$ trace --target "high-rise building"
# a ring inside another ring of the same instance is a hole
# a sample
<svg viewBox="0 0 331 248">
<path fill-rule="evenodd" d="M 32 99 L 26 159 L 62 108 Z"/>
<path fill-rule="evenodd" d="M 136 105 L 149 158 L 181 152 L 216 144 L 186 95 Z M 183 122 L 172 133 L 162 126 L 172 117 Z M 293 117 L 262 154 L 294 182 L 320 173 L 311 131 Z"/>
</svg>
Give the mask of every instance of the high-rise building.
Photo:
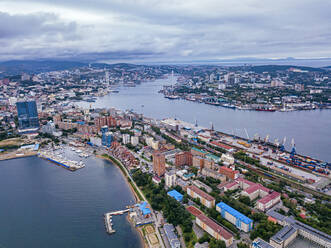
<svg viewBox="0 0 331 248">
<path fill-rule="evenodd" d="M 153 154 L 153 169 L 155 174 L 159 177 L 163 176 L 165 173 L 165 155 L 158 151 L 155 151 Z"/>
<path fill-rule="evenodd" d="M 111 132 L 107 132 L 103 134 L 102 137 L 102 145 L 108 147 L 110 147 L 113 140 L 113 134 Z"/>
<path fill-rule="evenodd" d="M 102 139 L 102 144 L 103 146 L 107 146 L 107 142 L 109 138 L 107 134 L 108 134 L 108 126 L 103 126 L 101 127 Z"/>
<path fill-rule="evenodd" d="M 16 103 L 17 111 L 18 115 L 19 129 L 24 132 L 30 130 L 37 130 L 39 127 L 39 122 L 37 109 L 36 102 L 34 101 L 21 101 Z"/>
<path fill-rule="evenodd" d="M 130 134 L 123 134 L 122 136 L 122 140 L 123 144 L 129 144 L 130 142 Z"/>
<path fill-rule="evenodd" d="M 190 152 L 186 151 L 185 152 L 181 152 L 176 154 L 175 157 L 175 164 L 177 167 L 186 165 L 188 166 L 192 166 L 192 154 Z"/>
</svg>

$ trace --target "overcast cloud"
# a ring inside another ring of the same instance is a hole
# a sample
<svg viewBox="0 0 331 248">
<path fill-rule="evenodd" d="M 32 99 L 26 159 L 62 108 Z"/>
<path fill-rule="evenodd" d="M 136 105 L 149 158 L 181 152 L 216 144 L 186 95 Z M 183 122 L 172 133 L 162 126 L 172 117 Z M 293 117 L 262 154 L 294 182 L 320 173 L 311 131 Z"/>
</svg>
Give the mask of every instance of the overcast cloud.
<svg viewBox="0 0 331 248">
<path fill-rule="evenodd" d="M 234 1 L 222 0 L 123 0 L 112 0 L 0 0 L 0 60 L 21 59 L 56 58 L 95 60 L 132 61 L 182 61 L 237 58 L 244 57 L 269 58 L 282 58 L 286 57 L 309 58 L 331 57 L 331 0 L 325 0 L 238 0 Z"/>
</svg>

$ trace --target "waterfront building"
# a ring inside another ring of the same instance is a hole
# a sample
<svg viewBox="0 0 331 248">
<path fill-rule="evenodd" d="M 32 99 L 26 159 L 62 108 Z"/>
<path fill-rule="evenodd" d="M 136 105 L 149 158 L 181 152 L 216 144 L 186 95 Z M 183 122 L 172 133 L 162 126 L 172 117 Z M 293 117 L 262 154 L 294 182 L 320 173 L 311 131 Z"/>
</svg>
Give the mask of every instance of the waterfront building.
<svg viewBox="0 0 331 248">
<path fill-rule="evenodd" d="M 203 205 L 209 208 L 211 208 L 215 206 L 215 201 L 214 197 L 211 196 L 202 190 L 197 187 L 193 185 L 187 187 L 187 194 L 193 198 L 196 199 L 198 198 Z"/>
<path fill-rule="evenodd" d="M 18 115 L 19 128 L 19 132 L 37 131 L 39 127 L 39 123 L 38 114 L 36 103 L 35 101 L 19 101 L 21 102 L 16 102 L 17 111 Z"/>
<path fill-rule="evenodd" d="M 176 175 L 175 171 L 168 171 L 170 172 L 166 172 L 165 175 L 165 185 L 170 188 L 171 187 L 175 186 L 176 184 Z"/>
<path fill-rule="evenodd" d="M 188 206 L 187 209 L 190 213 L 196 217 L 195 220 L 196 224 L 213 237 L 218 240 L 223 240 L 225 243 L 227 247 L 232 245 L 233 241 L 233 235 L 215 222 L 203 214 L 203 212 L 193 206 Z"/>
<path fill-rule="evenodd" d="M 175 165 L 178 167 L 186 165 L 188 166 L 192 166 L 192 154 L 190 152 L 186 151 L 185 152 L 181 152 L 176 154 L 175 157 Z"/>
<path fill-rule="evenodd" d="M 179 193 L 179 192 L 175 190 L 172 190 L 168 192 L 167 195 L 168 195 L 176 200 L 180 202 L 183 200 L 183 195 Z"/>
<path fill-rule="evenodd" d="M 159 177 L 163 176 L 165 173 L 165 155 L 158 151 L 155 151 L 153 154 L 153 170 L 155 174 Z"/>
<path fill-rule="evenodd" d="M 181 247 L 180 242 L 175 232 L 175 229 L 173 225 L 171 224 L 164 224 L 163 228 L 165 232 L 167 238 L 169 242 L 171 248 L 179 248 Z"/>
<path fill-rule="evenodd" d="M 251 231 L 253 227 L 253 220 L 252 220 L 238 211 L 229 206 L 223 202 L 221 202 L 216 205 L 216 210 L 221 213 L 221 216 L 233 224 L 240 230 L 247 232 Z"/>
</svg>

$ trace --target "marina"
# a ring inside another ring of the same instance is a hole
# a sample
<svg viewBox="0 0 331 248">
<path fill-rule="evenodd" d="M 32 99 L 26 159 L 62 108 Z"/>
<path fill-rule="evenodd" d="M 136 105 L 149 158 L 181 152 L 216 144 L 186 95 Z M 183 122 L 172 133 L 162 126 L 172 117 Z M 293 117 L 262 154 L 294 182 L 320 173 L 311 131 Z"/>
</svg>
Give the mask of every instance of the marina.
<svg viewBox="0 0 331 248">
<path fill-rule="evenodd" d="M 55 164 L 71 171 L 75 171 L 79 169 L 81 169 L 85 167 L 85 164 L 81 161 L 77 162 L 79 161 L 70 160 L 63 158 L 63 156 L 59 154 L 55 154 L 54 152 L 46 150 L 47 151 L 42 151 L 38 153 L 38 157 L 42 158 Z"/>
<path fill-rule="evenodd" d="M 129 209 L 125 209 L 127 210 L 123 210 L 111 212 L 104 214 L 104 219 L 105 223 L 106 231 L 108 234 L 112 234 L 116 232 L 114 228 L 113 227 L 112 216 L 115 215 L 121 215 L 130 211 Z"/>
</svg>

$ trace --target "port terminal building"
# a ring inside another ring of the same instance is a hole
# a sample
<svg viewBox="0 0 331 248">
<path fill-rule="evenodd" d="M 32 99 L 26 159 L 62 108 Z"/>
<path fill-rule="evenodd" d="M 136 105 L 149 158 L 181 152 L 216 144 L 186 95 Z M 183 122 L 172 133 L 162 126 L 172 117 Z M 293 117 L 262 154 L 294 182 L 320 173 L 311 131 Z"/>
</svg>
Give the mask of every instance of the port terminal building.
<svg viewBox="0 0 331 248">
<path fill-rule="evenodd" d="M 221 202 L 216 205 L 216 210 L 221 213 L 221 216 L 233 224 L 240 230 L 247 232 L 251 231 L 253 227 L 253 220 L 252 220 L 238 211 L 224 203 L 225 202 Z"/>
</svg>

